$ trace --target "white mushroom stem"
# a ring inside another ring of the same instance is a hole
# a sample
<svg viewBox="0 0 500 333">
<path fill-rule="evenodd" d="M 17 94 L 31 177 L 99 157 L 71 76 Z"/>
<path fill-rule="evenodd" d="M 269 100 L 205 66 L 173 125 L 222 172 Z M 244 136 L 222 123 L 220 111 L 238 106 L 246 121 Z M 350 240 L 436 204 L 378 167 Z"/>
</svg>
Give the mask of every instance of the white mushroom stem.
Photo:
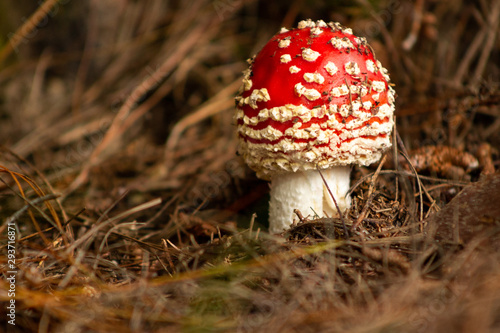
<svg viewBox="0 0 500 333">
<path fill-rule="evenodd" d="M 270 200 L 269 221 L 270 225 L 269 230 L 272 233 L 280 233 L 284 230 L 288 229 L 294 219 L 299 220 L 293 210 L 298 209 L 304 217 L 314 217 L 316 214 L 320 216 L 338 216 L 338 212 L 326 186 L 317 170 L 294 172 L 273 176 L 271 184 Z M 351 198 L 346 196 L 349 189 L 350 177 L 350 166 L 339 166 L 321 171 L 341 211 L 343 212 L 350 206 Z"/>
</svg>

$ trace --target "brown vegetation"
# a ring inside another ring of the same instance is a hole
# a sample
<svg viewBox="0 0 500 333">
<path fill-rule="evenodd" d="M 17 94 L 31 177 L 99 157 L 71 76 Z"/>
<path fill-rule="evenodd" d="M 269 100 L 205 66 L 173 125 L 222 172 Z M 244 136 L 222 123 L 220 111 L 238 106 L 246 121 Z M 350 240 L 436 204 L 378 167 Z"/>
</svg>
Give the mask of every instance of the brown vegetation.
<svg viewBox="0 0 500 333">
<path fill-rule="evenodd" d="M 0 253 L 0 326 L 11 332 L 166 332 L 174 331 L 281 332 L 486 332 L 500 330 L 500 177 L 499 44 L 500 2 L 492 0 L 462 1 L 359 0 L 354 2 L 296 1 L 270 2 L 238 0 L 146 1 L 46 1 L 39 7 L 30 0 L 0 3 Z M 232 119 L 235 96 L 246 61 L 282 26 L 291 27 L 304 18 L 339 21 L 367 39 L 388 71 L 398 93 L 393 148 L 379 167 L 355 167 L 352 178 L 353 207 L 343 219 L 301 217 L 291 230 L 280 238 L 266 233 L 268 183 L 258 180 L 236 155 L 237 140 Z M 15 299 L 15 326 L 8 324 L 10 299 Z"/>
</svg>

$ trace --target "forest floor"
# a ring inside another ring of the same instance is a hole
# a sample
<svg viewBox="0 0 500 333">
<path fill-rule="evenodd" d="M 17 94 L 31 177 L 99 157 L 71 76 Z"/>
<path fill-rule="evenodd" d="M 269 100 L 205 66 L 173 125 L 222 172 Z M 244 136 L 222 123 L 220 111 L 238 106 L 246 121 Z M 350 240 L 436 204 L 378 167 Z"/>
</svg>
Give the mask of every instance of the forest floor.
<svg viewBox="0 0 500 333">
<path fill-rule="evenodd" d="M 0 300 L 0 327 L 7 332 L 433 332 L 500 332 L 500 58 L 500 2 L 492 0 L 464 1 L 358 1 L 324 5 L 324 1 L 284 1 L 268 2 L 235 0 L 147 1 L 115 0 L 80 2 L 49 0 L 40 5 L 26 0 L 0 4 Z M 343 219 L 304 217 L 281 236 L 267 233 L 268 183 L 257 178 L 237 154 L 234 97 L 240 86 L 247 59 L 257 52 L 283 25 L 290 28 L 306 18 L 340 22 L 368 39 L 379 60 L 388 68 L 397 93 L 393 145 L 380 163 L 367 167 L 354 166 L 351 176 L 353 205 Z"/>
</svg>

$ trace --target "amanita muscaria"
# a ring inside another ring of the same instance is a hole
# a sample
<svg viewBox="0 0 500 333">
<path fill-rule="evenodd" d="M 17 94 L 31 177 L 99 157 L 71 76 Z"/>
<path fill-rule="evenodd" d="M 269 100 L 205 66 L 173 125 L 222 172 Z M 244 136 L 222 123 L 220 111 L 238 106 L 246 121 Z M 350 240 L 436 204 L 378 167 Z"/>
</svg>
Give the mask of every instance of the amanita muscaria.
<svg viewBox="0 0 500 333">
<path fill-rule="evenodd" d="M 294 209 L 299 209 L 304 216 L 338 216 L 337 210 L 318 171 L 321 171 L 342 212 L 350 207 L 350 199 L 346 194 L 349 188 L 351 164 L 368 165 L 380 160 L 384 150 L 391 146 L 395 94 L 389 82 L 388 72 L 376 58 L 365 38 L 353 36 L 352 30 L 337 23 L 307 20 L 299 23 L 298 28 L 289 30 L 284 28 L 270 40 L 254 58 L 249 60 L 250 67 L 244 72 L 243 84 L 236 99 L 236 120 L 240 142 L 238 151 L 261 179 L 271 180 L 271 193 L 269 219 L 271 233 L 278 233 L 288 228 L 294 218 Z"/>
</svg>

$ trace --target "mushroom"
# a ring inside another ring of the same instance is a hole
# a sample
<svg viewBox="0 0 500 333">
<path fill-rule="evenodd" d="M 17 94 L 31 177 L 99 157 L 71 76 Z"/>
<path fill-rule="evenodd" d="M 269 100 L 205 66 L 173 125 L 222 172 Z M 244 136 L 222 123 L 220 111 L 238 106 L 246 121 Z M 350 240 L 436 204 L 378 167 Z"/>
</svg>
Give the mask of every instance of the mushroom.
<svg viewBox="0 0 500 333">
<path fill-rule="evenodd" d="M 328 191 L 329 187 L 342 213 L 350 206 L 350 198 L 346 195 L 349 189 L 351 164 L 368 165 L 380 160 L 384 150 L 391 146 L 390 134 L 393 128 L 394 94 L 387 71 L 376 59 L 373 51 L 364 38 L 353 36 L 352 30 L 337 23 L 307 20 L 299 22 L 298 28 L 289 30 L 284 28 L 269 41 L 255 57 L 249 60 L 250 67 L 244 72 L 243 82 L 236 99 L 236 121 L 239 138 L 239 152 L 258 177 L 271 181 L 269 220 L 270 233 L 279 233 L 288 228 L 293 221 L 295 208 L 307 216 L 338 216 L 338 212 Z M 328 188 L 323 181 L 319 169 L 324 177 Z"/>
</svg>

